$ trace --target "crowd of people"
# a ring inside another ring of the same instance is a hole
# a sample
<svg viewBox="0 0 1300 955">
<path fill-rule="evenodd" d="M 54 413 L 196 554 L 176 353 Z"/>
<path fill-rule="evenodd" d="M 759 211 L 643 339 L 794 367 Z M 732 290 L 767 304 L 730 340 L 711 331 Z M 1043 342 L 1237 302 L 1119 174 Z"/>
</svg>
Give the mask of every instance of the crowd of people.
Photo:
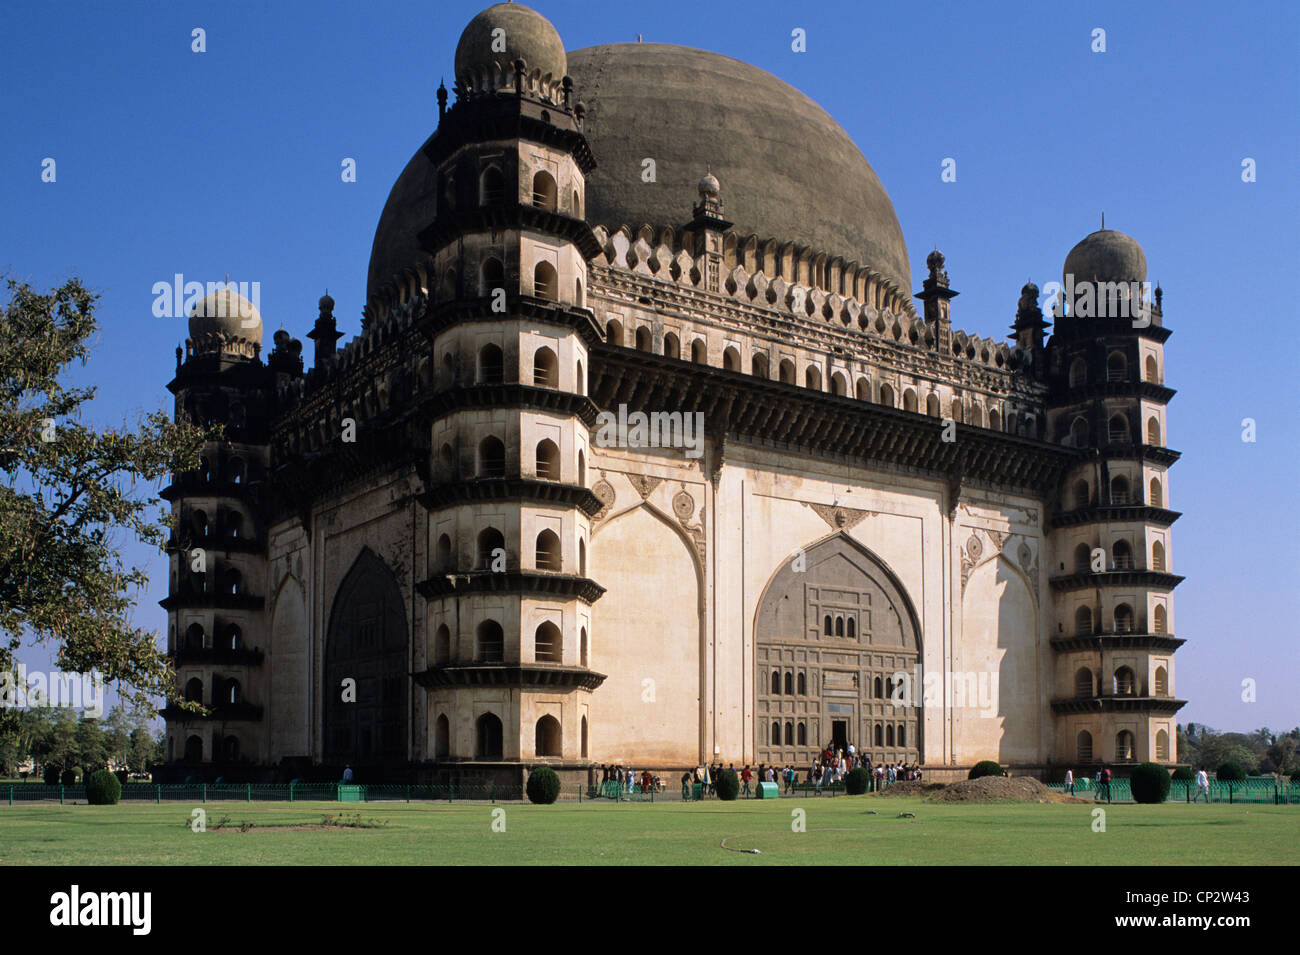
<svg viewBox="0 0 1300 955">
<path fill-rule="evenodd" d="M 752 795 L 759 782 L 776 783 L 784 793 L 791 793 L 802 781 L 819 788 L 841 783 L 851 770 L 860 766 L 869 772 L 868 791 L 879 791 L 898 781 L 922 779 L 919 764 L 908 764 L 901 760 L 894 763 L 873 763 L 869 755 L 858 756 L 854 746 L 849 745 L 846 750 L 827 747 L 815 758 L 805 774 L 788 764 L 782 767 L 760 763 L 756 770 L 747 764 L 737 769 L 734 763 L 725 766 L 718 762 L 683 773 L 681 780 L 684 798 L 688 798 L 693 785 L 702 784 L 704 794 L 715 795 L 717 777 L 725 768 L 735 771 L 740 782 L 740 796 Z"/>
</svg>

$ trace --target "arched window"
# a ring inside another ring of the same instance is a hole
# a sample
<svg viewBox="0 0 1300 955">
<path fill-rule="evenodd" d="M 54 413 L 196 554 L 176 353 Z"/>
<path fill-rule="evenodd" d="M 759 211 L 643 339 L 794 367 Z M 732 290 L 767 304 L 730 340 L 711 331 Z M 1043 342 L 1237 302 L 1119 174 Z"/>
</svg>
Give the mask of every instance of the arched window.
<svg viewBox="0 0 1300 955">
<path fill-rule="evenodd" d="M 699 364 L 707 364 L 707 347 L 704 339 L 698 338 L 692 342 L 691 349 L 691 362 Z"/>
<path fill-rule="evenodd" d="M 238 737 L 232 735 L 224 738 L 222 742 L 222 757 L 224 761 L 233 762 L 239 760 L 240 748 Z"/>
<path fill-rule="evenodd" d="M 1130 487 L 1128 479 L 1121 475 L 1113 478 L 1111 482 L 1111 503 L 1117 505 L 1125 505 L 1130 503 Z"/>
<path fill-rule="evenodd" d="M 548 172 L 540 171 L 533 176 L 532 197 L 534 207 L 553 212 L 557 210 L 557 188 L 555 180 Z"/>
<path fill-rule="evenodd" d="M 752 356 L 751 363 L 751 374 L 762 379 L 767 379 L 770 377 L 768 357 L 762 353 L 756 353 Z"/>
<path fill-rule="evenodd" d="M 799 695 L 807 695 L 807 686 L 806 673 L 802 671 L 797 674 L 797 691 Z"/>
<path fill-rule="evenodd" d="M 476 637 L 475 658 L 477 662 L 492 663 L 498 663 L 503 661 L 504 649 L 504 633 L 500 624 L 494 620 L 485 620 L 476 627 Z"/>
<path fill-rule="evenodd" d="M 225 579 L 225 593 L 231 595 L 239 595 L 243 593 L 243 589 L 242 576 L 238 570 L 232 568 L 226 572 Z"/>
<path fill-rule="evenodd" d="M 589 656 L 588 635 L 586 627 L 580 628 L 580 665 L 584 667 L 589 666 Z"/>
<path fill-rule="evenodd" d="M 1086 668 L 1080 668 L 1075 675 L 1075 694 L 1076 698 L 1085 698 L 1092 697 L 1094 693 L 1092 673 L 1090 669 Z"/>
<path fill-rule="evenodd" d="M 1092 613 L 1090 607 L 1082 606 L 1076 610 L 1074 619 L 1075 625 L 1075 635 L 1084 636 L 1092 635 L 1093 631 Z"/>
<path fill-rule="evenodd" d="M 1156 477 L 1152 477 L 1149 486 L 1149 504 L 1154 507 L 1164 507 L 1162 488 L 1160 480 Z"/>
<path fill-rule="evenodd" d="M 483 262 L 480 273 L 480 282 L 479 295 L 484 296 L 493 296 L 498 288 L 505 289 L 504 269 L 500 260 L 494 257 L 489 257 Z"/>
<path fill-rule="evenodd" d="M 1109 419 L 1108 426 L 1108 441 L 1112 444 L 1125 444 L 1130 442 L 1130 436 L 1127 419 L 1121 414 L 1116 414 Z"/>
<path fill-rule="evenodd" d="M 1167 613 L 1164 605 L 1157 605 L 1154 610 L 1153 614 L 1154 620 L 1154 632 L 1158 634 L 1163 634 L 1167 632 Z"/>
<path fill-rule="evenodd" d="M 585 307 L 585 296 L 582 278 L 575 278 L 574 293 L 574 304 L 580 307 Z"/>
<path fill-rule="evenodd" d="M 784 728 L 784 745 L 789 746 L 794 745 L 794 726 L 792 721 L 786 721 Z"/>
<path fill-rule="evenodd" d="M 1133 696 L 1137 695 L 1137 685 L 1135 675 L 1132 669 L 1128 667 L 1120 667 L 1115 671 L 1113 689 L 1116 696 Z"/>
<path fill-rule="evenodd" d="M 900 724 L 897 728 L 897 733 L 896 737 L 898 747 L 906 747 L 906 726 Z"/>
<path fill-rule="evenodd" d="M 495 528 L 489 527 L 478 534 L 478 569 L 483 570 L 492 570 L 494 561 L 499 555 L 504 559 L 505 549 L 505 542 L 503 534 Z"/>
<path fill-rule="evenodd" d="M 551 439 L 544 439 L 537 445 L 535 454 L 536 466 L 537 479 L 557 481 L 561 479 L 560 453 L 557 445 Z"/>
<path fill-rule="evenodd" d="M 584 396 L 587 392 L 587 382 L 582 361 L 578 361 L 576 364 L 575 381 L 577 393 Z"/>
<path fill-rule="evenodd" d="M 435 757 L 448 757 L 450 748 L 450 731 L 448 719 L 446 715 L 439 715 L 435 725 Z"/>
<path fill-rule="evenodd" d="M 1086 543 L 1081 543 L 1075 547 L 1074 556 L 1074 569 L 1075 573 L 1089 573 L 1091 569 L 1091 550 Z"/>
<path fill-rule="evenodd" d="M 607 343 L 619 346 L 623 346 L 623 329 L 621 323 L 614 320 L 607 322 L 606 331 L 606 335 Z"/>
<path fill-rule="evenodd" d="M 446 624 L 441 624 L 436 631 L 434 642 L 434 663 L 439 664 L 444 664 L 450 661 L 451 655 L 451 647 L 450 630 Z"/>
<path fill-rule="evenodd" d="M 647 353 L 653 352 L 652 341 L 652 333 L 648 326 L 643 325 L 636 328 L 635 335 L 635 346 L 636 350 Z"/>
<path fill-rule="evenodd" d="M 192 524 L 196 540 L 205 540 L 208 536 L 208 518 L 205 511 L 201 510 L 194 510 L 192 518 Z"/>
<path fill-rule="evenodd" d="M 1147 381 L 1155 383 L 1160 383 L 1160 378 L 1157 360 L 1153 355 L 1148 355 L 1145 360 L 1145 377 Z"/>
<path fill-rule="evenodd" d="M 881 677 L 877 676 L 874 680 L 874 698 L 878 699 L 883 698 L 883 686 Z"/>
<path fill-rule="evenodd" d="M 1084 417 L 1080 416 L 1075 418 L 1072 423 L 1070 431 L 1071 445 L 1077 448 L 1082 448 L 1087 446 L 1089 438 L 1089 429 L 1087 421 Z"/>
<path fill-rule="evenodd" d="M 1078 733 L 1076 739 L 1076 752 L 1077 760 L 1082 763 L 1087 763 L 1093 761 L 1093 743 L 1091 734 L 1088 731 L 1084 730 Z"/>
<path fill-rule="evenodd" d="M 196 677 L 187 681 L 184 692 L 184 700 L 187 702 L 202 703 L 203 693 L 203 681 Z"/>
<path fill-rule="evenodd" d="M 771 693 L 778 696 L 781 692 L 781 676 L 779 671 L 773 670 L 771 674 Z"/>
<path fill-rule="evenodd" d="M 587 717 L 584 715 L 581 720 L 581 758 L 588 758 L 588 724 Z"/>
<path fill-rule="evenodd" d="M 794 362 L 788 359 L 784 359 L 779 362 L 778 369 L 778 374 L 780 382 L 794 385 L 796 372 Z"/>
<path fill-rule="evenodd" d="M 547 621 L 541 624 L 535 631 L 535 658 L 537 662 L 556 663 L 562 663 L 562 636 L 560 631 L 554 623 Z"/>
<path fill-rule="evenodd" d="M 1155 541 L 1152 547 L 1152 561 L 1151 566 L 1154 571 L 1165 572 L 1165 550 L 1163 544 L 1159 541 Z"/>
<path fill-rule="evenodd" d="M 844 637 L 844 617 L 838 614 L 835 618 L 835 636 L 840 637 Z"/>
<path fill-rule="evenodd" d="M 454 570 L 452 558 L 452 547 L 450 537 L 446 534 L 442 534 L 438 539 L 436 548 L 437 560 L 437 565 L 441 570 L 448 571 Z"/>
<path fill-rule="evenodd" d="M 913 389 L 909 388 L 903 392 L 903 410 L 915 413 L 918 408 L 917 396 Z"/>
<path fill-rule="evenodd" d="M 956 423 L 963 423 L 963 407 L 959 398 L 954 397 L 950 405 L 950 419 Z"/>
<path fill-rule="evenodd" d="M 857 379 L 855 386 L 855 396 L 858 400 L 867 401 L 871 401 L 871 390 L 870 379 L 863 377 Z"/>
<path fill-rule="evenodd" d="M 185 632 L 184 649 L 190 651 L 195 651 L 202 650 L 204 646 L 204 631 L 202 625 L 198 623 L 192 623 Z"/>
<path fill-rule="evenodd" d="M 185 746 L 185 752 L 184 759 L 186 762 L 195 763 L 201 762 L 203 758 L 203 746 L 201 738 L 195 734 L 187 738 Z"/>
<path fill-rule="evenodd" d="M 784 693 L 787 695 L 793 695 L 793 673 L 787 671 L 784 675 Z"/>
<path fill-rule="evenodd" d="M 926 414 L 933 417 L 941 417 L 940 404 L 940 399 L 936 394 L 932 393 L 926 397 Z"/>
<path fill-rule="evenodd" d="M 1164 729 L 1157 731 L 1156 738 L 1156 760 L 1169 761 L 1169 735 Z"/>
<path fill-rule="evenodd" d="M 1000 412 L 995 408 L 989 410 L 989 419 L 988 426 L 991 430 L 998 431 L 1002 431 L 1002 422 Z"/>
<path fill-rule="evenodd" d="M 585 456 L 584 452 L 580 449 L 577 456 L 578 484 L 585 486 L 586 480 L 586 475 Z"/>
<path fill-rule="evenodd" d="M 242 689 L 239 681 L 235 679 L 231 679 L 226 682 L 224 690 L 225 701 L 231 704 L 239 704 L 242 700 Z"/>
<path fill-rule="evenodd" d="M 502 204 L 505 199 L 505 188 L 504 177 L 500 169 L 496 166 L 490 166 L 482 171 L 480 178 L 480 204 L 486 206 L 493 206 Z"/>
<path fill-rule="evenodd" d="M 487 344 L 480 348 L 478 362 L 478 380 L 480 384 L 502 384 L 504 377 L 504 359 L 502 349 L 494 344 Z"/>
<path fill-rule="evenodd" d="M 242 631 L 238 625 L 232 624 L 226 629 L 225 644 L 225 648 L 231 651 L 237 651 L 243 648 L 242 639 Z"/>
<path fill-rule="evenodd" d="M 544 530 L 536 537 L 536 566 L 537 570 L 557 571 L 561 570 L 561 559 L 560 542 L 558 536 L 550 530 Z"/>
<path fill-rule="evenodd" d="M 833 633 L 833 619 L 829 614 L 824 616 L 824 626 L 823 631 L 825 636 L 831 636 Z"/>
<path fill-rule="evenodd" d="M 533 361 L 533 382 L 536 387 L 559 388 L 558 369 L 558 361 L 554 352 L 548 347 L 541 347 L 535 351 Z"/>
<path fill-rule="evenodd" d="M 505 460 L 505 447 L 503 442 L 497 437 L 490 435 L 481 440 L 479 446 L 479 464 L 478 473 L 479 477 L 490 478 L 504 477 L 506 473 Z"/>
<path fill-rule="evenodd" d="M 814 366 L 809 365 L 805 372 L 805 387 L 815 390 L 821 390 L 822 386 L 822 379 L 820 370 Z"/>
<path fill-rule="evenodd" d="M 444 444 L 439 451 L 439 462 L 442 473 L 446 480 L 453 480 L 456 476 L 454 462 L 454 455 L 450 444 Z"/>
<path fill-rule="evenodd" d="M 1087 378 L 1087 363 L 1082 357 L 1073 359 L 1069 368 L 1069 388 L 1077 388 L 1086 384 Z"/>
<path fill-rule="evenodd" d="M 737 349 L 733 346 L 729 346 L 724 349 L 723 358 L 723 364 L 724 370 L 735 372 L 740 372 L 740 355 Z"/>
<path fill-rule="evenodd" d="M 455 375 L 454 360 L 451 353 L 445 353 L 443 359 L 441 369 L 442 383 L 443 387 L 452 387 L 455 383 Z"/>
<path fill-rule="evenodd" d="M 1135 742 L 1133 733 L 1127 730 L 1119 732 L 1116 737 L 1116 762 L 1132 762 L 1135 758 Z"/>
<path fill-rule="evenodd" d="M 1115 608 L 1114 615 L 1115 633 L 1129 633 L 1133 631 L 1133 610 L 1126 604 L 1121 604 Z"/>
<path fill-rule="evenodd" d="M 771 722 L 770 735 L 770 744 L 775 746 L 780 745 L 781 739 L 781 726 L 779 722 L 775 721 Z"/>
<path fill-rule="evenodd" d="M 874 745 L 879 747 L 884 745 L 884 736 L 882 724 L 876 724 L 874 728 Z"/>
<path fill-rule="evenodd" d="M 230 482 L 241 486 L 245 481 L 246 471 L 245 462 L 240 457 L 232 457 L 228 463 L 227 468 Z"/>
<path fill-rule="evenodd" d="M 879 394 L 879 404 L 889 407 L 895 407 L 895 397 L 893 388 L 888 384 L 881 384 Z"/>
<path fill-rule="evenodd" d="M 1073 506 L 1076 508 L 1085 508 L 1089 506 L 1090 502 L 1090 489 L 1087 480 L 1079 480 L 1074 485 L 1074 493 Z"/>
<path fill-rule="evenodd" d="M 1162 445 L 1160 424 L 1157 418 L 1153 416 L 1147 420 L 1147 445 L 1158 446 Z"/>
<path fill-rule="evenodd" d="M 457 295 L 458 279 L 457 271 L 453 268 L 449 268 L 442 276 L 441 287 L 441 295 L 445 298 L 453 298 Z"/>
<path fill-rule="evenodd" d="M 1107 361 L 1107 380 L 1110 382 L 1121 382 L 1126 380 L 1127 376 L 1127 360 L 1124 354 L 1118 351 L 1114 351 L 1109 354 Z"/>
<path fill-rule="evenodd" d="M 891 724 L 886 727 L 886 736 L 885 734 L 886 741 L 885 745 L 892 748 L 895 744 L 894 731 L 894 726 Z"/>
<path fill-rule="evenodd" d="M 1169 695 L 1167 669 L 1161 666 L 1156 668 L 1155 675 L 1155 696 L 1166 697 Z"/>
<path fill-rule="evenodd" d="M 839 372 L 834 372 L 831 377 L 831 391 L 833 395 L 842 396 L 847 396 L 847 382 L 843 374 Z"/>
<path fill-rule="evenodd" d="M 1005 428 L 1005 433 L 1012 434 L 1017 434 L 1017 414 L 1013 411 L 1008 411 L 1005 416 L 1004 422 Z"/>
<path fill-rule="evenodd" d="M 226 519 L 226 527 L 229 538 L 238 539 L 243 535 L 243 523 L 242 516 L 236 512 L 228 512 Z"/>
<path fill-rule="evenodd" d="M 676 334 L 669 332 L 664 335 L 663 343 L 664 355 L 669 358 L 680 359 L 681 355 L 681 351 L 680 340 Z"/>
<path fill-rule="evenodd" d="M 503 729 L 501 720 L 494 713 L 486 713 L 479 717 L 476 723 L 476 757 L 482 759 L 501 759 L 503 752 Z"/>
<path fill-rule="evenodd" d="M 847 621 L 847 637 L 850 639 L 857 639 L 856 626 L 856 621 L 854 617 L 850 616 Z"/>
<path fill-rule="evenodd" d="M 579 567 L 579 574 L 586 577 L 586 548 L 585 541 L 580 537 L 578 541 Z"/>
<path fill-rule="evenodd" d="M 1134 562 L 1131 547 L 1125 540 L 1120 540 L 1113 543 L 1112 552 L 1113 568 L 1116 570 L 1130 570 L 1134 569 Z"/>
<path fill-rule="evenodd" d="M 543 261 L 537 263 L 534 269 L 534 297 L 548 301 L 558 301 L 558 274 L 555 268 L 548 262 Z"/>
<path fill-rule="evenodd" d="M 801 721 L 797 725 L 797 744 L 801 746 L 807 746 L 807 730 L 806 723 Z"/>
</svg>

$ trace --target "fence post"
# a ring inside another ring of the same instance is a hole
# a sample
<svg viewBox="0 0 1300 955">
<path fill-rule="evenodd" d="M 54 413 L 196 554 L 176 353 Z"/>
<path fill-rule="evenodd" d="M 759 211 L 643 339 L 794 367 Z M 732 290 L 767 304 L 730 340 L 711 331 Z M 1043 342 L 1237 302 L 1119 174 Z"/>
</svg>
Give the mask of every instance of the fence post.
<svg viewBox="0 0 1300 955">
<path fill-rule="evenodd" d="M 207 783 L 201 784 L 202 788 L 202 800 L 206 805 Z"/>
<path fill-rule="evenodd" d="M 14 788 L 12 784 L 9 788 L 9 805 L 12 806 L 14 801 Z"/>
<path fill-rule="evenodd" d="M 251 803 L 251 783 L 247 783 L 247 797 L 246 802 Z"/>
<path fill-rule="evenodd" d="M 289 784 L 289 802 L 293 803 L 294 799 L 294 783 L 291 781 Z"/>
<path fill-rule="evenodd" d="M 493 803 L 495 802 L 495 785 L 494 780 L 490 785 L 490 802 Z"/>
<path fill-rule="evenodd" d="M 448 791 L 448 799 L 449 803 L 453 802 L 454 796 L 454 783 L 449 782 Z"/>
<path fill-rule="evenodd" d="M 1233 802 L 1233 787 L 1231 783 L 1229 783 L 1229 801 L 1231 805 Z"/>
<path fill-rule="evenodd" d="M 582 796 L 583 786 L 579 783 L 578 790 L 578 803 L 580 804 L 582 800 Z"/>
<path fill-rule="evenodd" d="M 64 788 L 63 784 L 60 784 L 60 805 L 64 805 Z"/>
<path fill-rule="evenodd" d="M 156 784 L 156 804 L 161 804 L 161 784 Z"/>
</svg>

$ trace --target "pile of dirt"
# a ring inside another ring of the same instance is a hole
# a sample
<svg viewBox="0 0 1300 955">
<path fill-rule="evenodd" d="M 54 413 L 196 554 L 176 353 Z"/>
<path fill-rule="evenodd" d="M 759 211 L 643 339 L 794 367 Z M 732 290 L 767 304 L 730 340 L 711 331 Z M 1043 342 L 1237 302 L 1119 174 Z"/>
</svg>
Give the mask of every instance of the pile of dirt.
<svg viewBox="0 0 1300 955">
<path fill-rule="evenodd" d="M 888 786 L 877 794 L 881 796 L 910 797 L 924 796 L 944 790 L 946 786 L 942 783 L 919 780 L 897 782 Z"/>
<path fill-rule="evenodd" d="M 930 796 L 928 801 L 938 803 L 994 803 L 1005 802 L 1028 803 L 1081 804 L 1089 802 L 1072 796 L 1055 793 L 1038 780 L 1028 777 L 1007 777 L 988 776 L 977 779 L 961 781 L 947 786 Z"/>
</svg>

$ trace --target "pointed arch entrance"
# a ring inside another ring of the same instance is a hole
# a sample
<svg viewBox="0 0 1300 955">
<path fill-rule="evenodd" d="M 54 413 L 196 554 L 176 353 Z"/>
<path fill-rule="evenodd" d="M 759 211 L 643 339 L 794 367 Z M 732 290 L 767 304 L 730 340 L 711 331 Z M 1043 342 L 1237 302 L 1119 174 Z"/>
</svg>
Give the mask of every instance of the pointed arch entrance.
<svg viewBox="0 0 1300 955">
<path fill-rule="evenodd" d="M 324 723 L 324 753 L 326 762 L 391 766 L 406 761 L 408 697 L 409 689 L 408 630 L 402 594 L 392 570 L 369 548 L 364 548 L 337 590 L 329 621 L 325 652 Z M 346 680 L 355 680 L 355 702 L 345 701 L 343 693 Z"/>
<path fill-rule="evenodd" d="M 787 559 L 771 578 L 760 600 L 755 623 L 756 708 L 754 722 L 756 758 L 764 762 L 805 764 L 823 747 L 844 748 L 853 743 L 859 756 L 874 760 L 919 762 L 923 755 L 923 688 L 910 686 L 921 655 L 920 621 L 900 581 L 877 556 L 845 534 L 836 534 Z M 907 675 L 908 705 L 897 705 L 891 698 L 899 671 Z M 767 731 L 769 724 L 787 720 L 795 724 L 797 744 L 785 735 Z"/>
</svg>

